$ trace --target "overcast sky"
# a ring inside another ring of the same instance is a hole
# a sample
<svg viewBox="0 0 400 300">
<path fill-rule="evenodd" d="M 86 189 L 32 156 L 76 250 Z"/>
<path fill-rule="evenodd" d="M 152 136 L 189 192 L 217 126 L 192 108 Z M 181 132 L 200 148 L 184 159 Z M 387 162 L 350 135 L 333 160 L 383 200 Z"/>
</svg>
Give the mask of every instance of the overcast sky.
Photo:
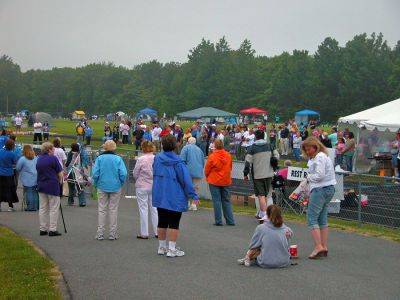
<svg viewBox="0 0 400 300">
<path fill-rule="evenodd" d="M 7 54 L 25 70 L 33 68 L 48 69 L 53 67 L 82 66 L 92 62 L 111 61 L 118 65 L 130 67 L 154 59 L 164 62 L 175 61 L 186 62 L 188 51 L 199 43 L 203 37 L 215 41 L 225 35 L 232 48 L 237 48 L 245 38 L 250 39 L 257 54 L 270 56 L 295 49 L 306 49 L 314 52 L 325 37 L 330 36 L 335 38 L 343 45 L 356 34 L 377 32 L 382 32 L 389 45 L 393 47 L 400 38 L 400 0 L 394 0 L 218 0 L 67 0 L 63 1 L 51 0 L 0 0 L 0 55 Z"/>
</svg>

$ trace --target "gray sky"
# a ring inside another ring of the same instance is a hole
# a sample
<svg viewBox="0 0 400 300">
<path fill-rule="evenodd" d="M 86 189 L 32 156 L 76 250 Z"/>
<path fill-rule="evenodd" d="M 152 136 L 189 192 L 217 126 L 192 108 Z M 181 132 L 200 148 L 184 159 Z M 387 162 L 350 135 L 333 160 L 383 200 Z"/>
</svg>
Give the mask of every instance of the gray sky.
<svg viewBox="0 0 400 300">
<path fill-rule="evenodd" d="M 215 41 L 225 35 L 232 48 L 237 48 L 245 38 L 250 39 L 257 54 L 270 56 L 295 49 L 305 49 L 314 52 L 326 36 L 335 37 L 342 45 L 356 34 L 377 32 L 382 32 L 389 45 L 393 47 L 400 38 L 400 0 L 394 0 L 243 0 L 125 0 L 36 0 L 0 0 L 0 55 L 7 54 L 25 70 L 33 68 L 47 69 L 53 67 L 80 66 L 95 62 L 108 61 L 129 67 L 154 59 L 164 62 L 175 61 L 186 62 L 188 51 L 199 43 L 203 37 Z"/>
</svg>

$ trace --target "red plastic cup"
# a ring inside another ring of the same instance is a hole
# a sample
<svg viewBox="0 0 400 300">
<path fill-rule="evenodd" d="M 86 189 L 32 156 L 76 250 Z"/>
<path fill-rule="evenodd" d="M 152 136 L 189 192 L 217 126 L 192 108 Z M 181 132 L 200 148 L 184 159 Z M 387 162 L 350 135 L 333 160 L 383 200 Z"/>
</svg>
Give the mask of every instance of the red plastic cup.
<svg viewBox="0 0 400 300">
<path fill-rule="evenodd" d="M 290 250 L 289 250 L 291 258 L 298 258 L 298 249 L 297 245 L 291 245 L 290 248 Z"/>
</svg>

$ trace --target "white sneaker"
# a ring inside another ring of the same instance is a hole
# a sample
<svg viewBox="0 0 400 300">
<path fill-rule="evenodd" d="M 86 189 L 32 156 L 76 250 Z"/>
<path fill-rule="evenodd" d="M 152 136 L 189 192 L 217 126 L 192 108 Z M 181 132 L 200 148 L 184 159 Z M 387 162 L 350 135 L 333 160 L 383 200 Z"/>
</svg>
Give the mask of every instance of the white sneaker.
<svg viewBox="0 0 400 300">
<path fill-rule="evenodd" d="M 190 210 L 195 211 L 199 210 L 197 209 L 197 205 L 196 204 L 192 204 L 190 208 Z"/>
<path fill-rule="evenodd" d="M 117 240 L 118 238 L 118 236 L 116 235 L 110 235 L 109 238 L 109 240 L 114 241 L 112 240 Z"/>
<path fill-rule="evenodd" d="M 8 210 L 6 211 L 11 212 L 15 212 L 15 209 L 13 208 L 8 208 Z"/>
<path fill-rule="evenodd" d="M 167 254 L 168 250 L 167 249 L 163 247 L 159 247 L 158 250 L 158 255 L 163 255 Z"/>
<path fill-rule="evenodd" d="M 102 235 L 97 235 L 95 238 L 95 239 L 100 241 L 104 240 L 104 235 L 100 234 Z"/>
<path fill-rule="evenodd" d="M 239 265 L 243 265 L 247 267 L 251 266 L 251 262 L 249 258 L 247 257 L 243 257 L 245 258 L 239 259 L 237 261 Z"/>
<path fill-rule="evenodd" d="M 174 257 L 181 257 L 185 255 L 184 251 L 183 251 L 178 248 L 177 248 L 174 250 L 168 249 L 168 251 L 166 255 L 166 256 L 171 258 Z"/>
</svg>

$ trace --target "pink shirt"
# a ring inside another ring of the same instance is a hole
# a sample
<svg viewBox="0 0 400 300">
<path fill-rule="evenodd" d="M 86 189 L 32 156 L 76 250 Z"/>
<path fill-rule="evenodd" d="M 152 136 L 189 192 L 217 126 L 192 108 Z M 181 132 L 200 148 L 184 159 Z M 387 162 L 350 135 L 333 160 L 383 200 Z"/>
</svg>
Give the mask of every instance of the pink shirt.
<svg viewBox="0 0 400 300">
<path fill-rule="evenodd" d="M 343 143 L 338 143 L 336 149 L 336 154 L 343 154 L 343 150 L 345 146 L 345 144 Z"/>
<path fill-rule="evenodd" d="M 136 162 L 135 168 L 134 168 L 133 172 L 133 176 L 136 181 L 135 186 L 137 188 L 141 188 L 152 189 L 153 181 L 153 172 L 154 154 L 152 153 L 145 153 L 144 155 L 140 156 Z"/>
<path fill-rule="evenodd" d="M 285 180 L 287 180 L 288 174 L 288 168 L 284 168 L 284 169 L 279 170 L 278 175 L 282 176 Z"/>
</svg>

